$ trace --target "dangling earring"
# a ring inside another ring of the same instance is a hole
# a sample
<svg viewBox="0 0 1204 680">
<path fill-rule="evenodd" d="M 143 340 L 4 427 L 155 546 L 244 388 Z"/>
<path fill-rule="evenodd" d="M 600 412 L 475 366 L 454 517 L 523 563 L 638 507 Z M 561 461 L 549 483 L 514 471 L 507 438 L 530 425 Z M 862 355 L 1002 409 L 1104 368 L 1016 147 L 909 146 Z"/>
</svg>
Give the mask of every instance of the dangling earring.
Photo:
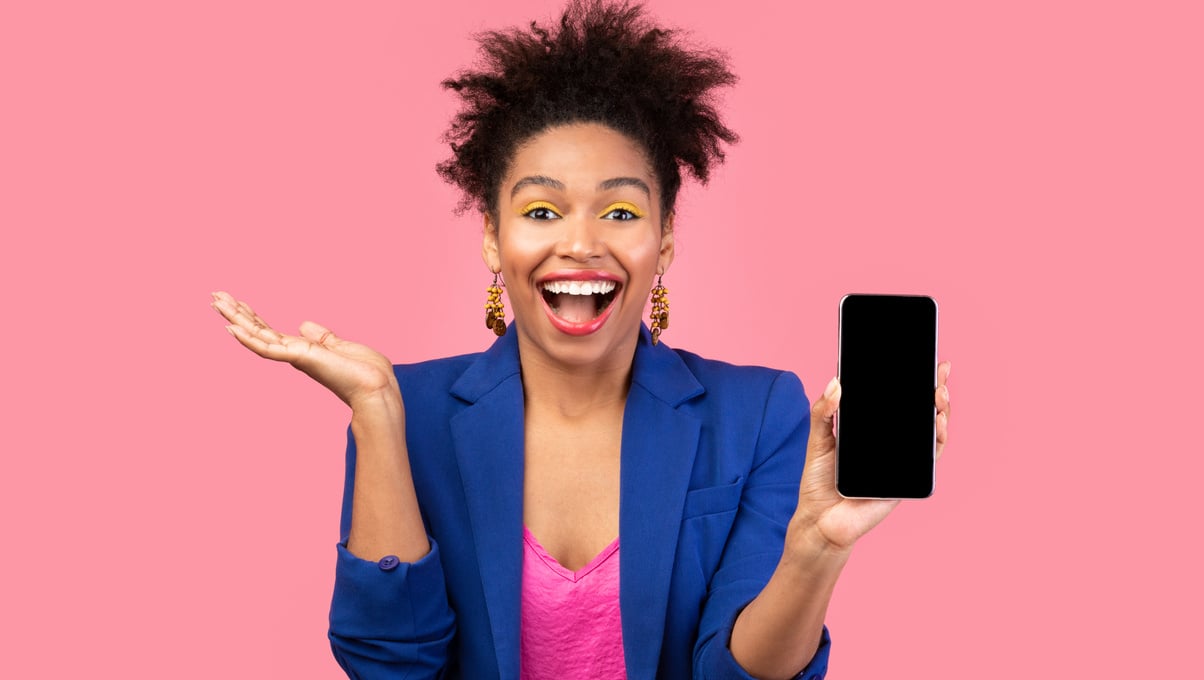
<svg viewBox="0 0 1204 680">
<path fill-rule="evenodd" d="M 669 321 L 669 304 L 667 298 L 668 290 L 662 284 L 662 275 L 658 275 L 657 286 L 651 291 L 652 304 L 651 319 L 651 338 L 654 346 L 658 343 L 661 332 L 668 329 Z"/>
<path fill-rule="evenodd" d="M 488 297 L 485 306 L 486 313 L 485 318 L 485 325 L 499 337 L 505 335 L 507 328 L 504 319 L 504 308 L 501 298 L 501 288 L 498 284 L 499 277 L 498 272 L 494 272 L 494 281 L 487 289 Z"/>
</svg>

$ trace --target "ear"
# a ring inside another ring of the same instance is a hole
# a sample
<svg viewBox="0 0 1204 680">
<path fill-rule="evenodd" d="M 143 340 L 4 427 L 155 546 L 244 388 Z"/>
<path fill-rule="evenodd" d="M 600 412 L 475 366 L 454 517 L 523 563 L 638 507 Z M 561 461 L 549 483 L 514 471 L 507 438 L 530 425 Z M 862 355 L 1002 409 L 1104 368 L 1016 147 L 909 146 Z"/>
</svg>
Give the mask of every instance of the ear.
<svg viewBox="0 0 1204 680">
<path fill-rule="evenodd" d="M 662 223 L 662 237 L 658 260 L 658 274 L 663 274 L 667 271 L 674 258 L 675 251 L 673 221 L 675 216 L 674 213 L 668 213 Z"/>
<path fill-rule="evenodd" d="M 497 225 L 487 213 L 484 217 L 484 225 L 482 255 L 483 260 L 491 272 L 499 272 L 501 268 Z"/>
</svg>

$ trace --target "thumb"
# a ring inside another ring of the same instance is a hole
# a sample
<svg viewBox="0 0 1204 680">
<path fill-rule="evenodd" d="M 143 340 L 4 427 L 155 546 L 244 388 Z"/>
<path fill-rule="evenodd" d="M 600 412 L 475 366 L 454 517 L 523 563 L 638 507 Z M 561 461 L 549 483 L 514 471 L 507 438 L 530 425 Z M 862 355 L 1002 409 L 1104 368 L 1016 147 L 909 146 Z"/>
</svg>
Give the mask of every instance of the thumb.
<svg viewBox="0 0 1204 680">
<path fill-rule="evenodd" d="M 329 347 L 340 339 L 329 329 L 315 322 L 309 321 L 303 321 L 299 328 L 300 335 L 306 339 L 320 346 Z"/>
<path fill-rule="evenodd" d="M 833 418 L 839 406 L 841 394 L 841 386 L 837 377 L 833 377 L 826 387 L 820 398 L 815 401 L 811 408 L 811 431 L 813 440 L 817 437 L 822 441 L 835 438 L 832 432 Z"/>
</svg>

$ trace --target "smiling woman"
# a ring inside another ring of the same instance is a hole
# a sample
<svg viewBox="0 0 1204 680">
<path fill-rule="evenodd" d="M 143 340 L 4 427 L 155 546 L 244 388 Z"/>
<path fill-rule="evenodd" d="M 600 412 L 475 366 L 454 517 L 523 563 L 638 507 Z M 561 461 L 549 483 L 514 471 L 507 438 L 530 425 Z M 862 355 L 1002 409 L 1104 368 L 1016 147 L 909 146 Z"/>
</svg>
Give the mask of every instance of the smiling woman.
<svg viewBox="0 0 1204 680">
<path fill-rule="evenodd" d="M 664 273 L 674 258 L 671 219 L 662 213 L 658 180 L 653 176 L 647 155 L 635 142 L 602 123 L 563 124 L 543 131 L 518 148 L 503 179 L 497 212 L 486 217 L 483 257 L 490 270 L 502 272 L 516 317 L 526 322 L 518 325 L 520 355 L 528 359 L 568 366 L 628 366 L 636 344 L 645 300 L 654 278 Z"/>
<path fill-rule="evenodd" d="M 667 324 L 667 292 L 659 282 L 674 260 L 674 207 L 683 169 L 702 181 L 735 135 L 722 124 L 712 102 L 715 89 L 735 82 L 721 54 L 685 48 L 675 33 L 652 25 L 638 5 L 573 2 L 557 25 L 481 35 L 483 66 L 444 82 L 464 99 L 447 137 L 454 154 L 438 171 L 465 192 L 460 208 L 480 211 L 484 225 L 482 256 L 491 275 L 504 281 L 515 320 L 487 351 L 399 367 L 377 352 L 308 322 L 296 336 L 278 333 L 244 303 L 217 292 L 213 303 L 238 341 L 262 357 L 291 363 L 337 395 L 352 408 L 347 480 L 329 635 L 336 658 L 351 677 L 552 678 L 819 678 L 827 671 L 829 640 L 823 622 L 831 593 L 854 542 L 891 512 L 893 501 L 841 499 L 834 488 L 832 419 L 841 395 L 834 379 L 812 407 L 793 373 L 710 361 L 656 341 Z M 947 364 L 941 366 L 936 394 L 938 447 L 947 436 Z M 502 332 L 500 289 L 490 287 L 487 324 Z M 654 334 L 640 320 L 651 293 Z"/>
</svg>

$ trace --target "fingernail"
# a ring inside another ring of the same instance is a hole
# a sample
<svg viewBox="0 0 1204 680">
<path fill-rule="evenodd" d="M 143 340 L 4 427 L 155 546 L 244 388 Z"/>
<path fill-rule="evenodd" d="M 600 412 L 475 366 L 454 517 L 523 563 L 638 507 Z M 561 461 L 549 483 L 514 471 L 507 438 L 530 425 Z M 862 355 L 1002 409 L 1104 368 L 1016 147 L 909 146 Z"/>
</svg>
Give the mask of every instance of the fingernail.
<svg viewBox="0 0 1204 680">
<path fill-rule="evenodd" d="M 824 398 L 831 398 L 834 394 L 839 384 L 837 377 L 833 377 L 825 389 L 823 394 Z"/>
</svg>

